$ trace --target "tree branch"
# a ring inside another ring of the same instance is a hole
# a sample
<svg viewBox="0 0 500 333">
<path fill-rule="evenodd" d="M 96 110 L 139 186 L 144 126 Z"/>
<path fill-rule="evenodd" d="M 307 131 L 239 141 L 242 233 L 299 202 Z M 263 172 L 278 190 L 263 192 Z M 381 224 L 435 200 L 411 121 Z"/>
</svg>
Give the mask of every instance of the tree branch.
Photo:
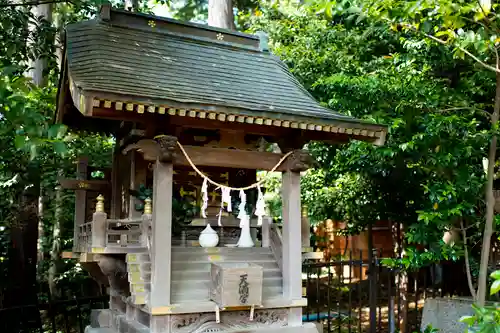
<svg viewBox="0 0 500 333">
<path fill-rule="evenodd" d="M 477 0 L 478 5 L 482 12 L 483 12 L 485 20 L 491 25 L 493 25 L 493 23 L 488 16 L 488 15 L 481 4 L 480 0 Z M 498 27 L 494 27 L 496 28 L 495 29 L 498 33 Z M 487 26 L 482 25 L 485 27 Z M 494 25 L 496 26 L 496 24 Z"/>
<path fill-rule="evenodd" d="M 463 52 L 473 59 L 484 67 L 495 72 L 500 74 L 500 69 L 492 66 L 484 62 L 468 51 L 462 47 L 458 46 L 456 46 L 459 50 Z M 449 45 L 447 42 L 440 39 L 432 35 L 425 33 L 423 33 L 425 36 L 443 45 Z"/>
<path fill-rule="evenodd" d="M 476 299 L 476 292 L 472 282 L 472 278 L 470 268 L 469 255 L 467 245 L 467 239 L 466 230 L 464 227 L 463 221 L 464 220 L 460 219 L 460 224 L 462 232 L 464 245 L 464 251 L 466 271 L 467 279 L 469 288 L 472 296 L 475 301 Z"/>
<path fill-rule="evenodd" d="M 485 110 L 480 109 L 473 107 L 452 107 L 444 109 L 443 109 L 436 111 L 439 112 L 445 112 L 454 111 L 465 110 L 469 109 L 475 111 L 479 111 L 477 112 L 482 113 L 489 118 L 491 118 L 491 114 Z"/>
<path fill-rule="evenodd" d="M 496 59 L 496 67 L 498 71 L 499 68 L 499 64 L 500 60 L 498 51 L 496 47 L 494 45 L 493 48 L 495 53 Z"/>
<path fill-rule="evenodd" d="M 12 7 L 25 6 L 34 6 L 46 4 L 57 3 L 74 3 L 70 0 L 49 0 L 51 1 L 45 0 L 46 1 L 42 0 L 43 1 L 35 1 L 19 3 L 10 3 L 0 4 L 0 8 Z"/>
<path fill-rule="evenodd" d="M 456 46 L 459 50 L 463 52 L 485 68 L 495 72 L 500 75 L 500 69 L 492 66 L 486 63 L 478 58 L 473 54 L 467 50 L 462 47 L 458 46 Z M 404 25 L 408 27 L 417 33 L 419 33 L 432 40 L 436 42 L 446 46 L 450 45 L 445 41 L 438 38 L 434 36 L 420 31 L 410 24 L 406 24 Z"/>
</svg>

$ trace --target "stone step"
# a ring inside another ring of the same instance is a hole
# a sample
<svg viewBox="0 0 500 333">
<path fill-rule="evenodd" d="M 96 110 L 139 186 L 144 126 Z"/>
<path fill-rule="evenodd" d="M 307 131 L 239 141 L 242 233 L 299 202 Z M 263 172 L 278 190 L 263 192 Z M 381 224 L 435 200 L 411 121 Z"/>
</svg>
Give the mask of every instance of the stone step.
<svg viewBox="0 0 500 333">
<path fill-rule="evenodd" d="M 112 329 L 113 328 L 104 327 L 100 327 L 96 328 L 88 326 L 87 326 L 84 331 L 84 333 L 116 333 L 118 332 Z"/>
<path fill-rule="evenodd" d="M 180 247 L 172 246 L 172 253 L 178 253 L 185 252 L 194 253 L 198 252 L 210 254 L 227 253 L 251 253 L 255 254 L 266 253 L 272 253 L 271 249 L 266 247 L 253 247 L 249 248 L 229 247 L 216 247 L 212 248 L 194 247 Z"/>
<path fill-rule="evenodd" d="M 184 244 L 181 239 L 173 239 L 172 242 L 172 246 L 183 247 L 200 247 L 198 239 L 186 239 Z M 219 236 L 219 242 L 218 247 L 225 247 L 225 245 L 230 244 L 235 244 L 237 243 L 237 239 L 227 236 L 225 236 L 221 239 Z M 254 240 L 255 243 L 257 248 L 259 243 Z"/>
<path fill-rule="evenodd" d="M 205 301 L 210 301 L 209 293 L 209 289 L 204 289 L 203 292 L 181 289 L 183 290 L 178 290 L 172 289 L 171 298 L 173 303 L 182 303 L 200 301 L 198 302 Z M 263 287 L 263 299 L 268 299 L 277 298 L 282 296 L 282 287 Z"/>
<path fill-rule="evenodd" d="M 125 315 L 119 315 L 121 316 L 117 316 L 118 326 L 118 332 L 121 333 L 150 333 L 150 329 L 144 325 L 143 325 L 136 321 L 128 320 L 126 319 Z"/>
<path fill-rule="evenodd" d="M 200 280 L 209 278 L 210 274 L 210 270 L 181 270 L 172 270 L 172 280 L 183 280 L 187 279 L 192 280 Z M 275 267 L 276 268 L 267 268 L 263 270 L 263 275 L 264 279 L 277 277 L 281 278 L 281 272 L 279 268 Z"/>
<path fill-rule="evenodd" d="M 151 270 L 151 262 L 142 262 L 140 263 L 127 263 L 127 271 L 130 272 L 149 271 Z"/>
<path fill-rule="evenodd" d="M 200 291 L 204 291 L 210 289 L 210 278 L 200 280 L 189 279 L 183 280 L 172 280 L 171 285 L 172 290 L 179 290 Z M 276 277 L 272 278 L 263 278 L 263 287 L 278 287 L 282 288 L 282 277 Z M 136 287 L 141 289 L 141 286 Z"/>
<path fill-rule="evenodd" d="M 261 253 L 257 254 L 251 253 L 219 253 L 215 254 L 197 253 L 190 253 L 187 252 L 183 253 L 172 253 L 172 261 L 202 261 L 207 262 L 220 261 L 224 261 L 228 260 L 244 262 L 256 260 L 262 261 L 265 260 L 270 261 L 274 261 L 275 259 L 272 253 Z"/>
<path fill-rule="evenodd" d="M 133 283 L 148 282 L 151 280 L 151 272 L 128 272 L 128 275 L 127 275 L 129 283 Z"/>
<path fill-rule="evenodd" d="M 149 253 L 127 253 L 126 258 L 126 262 L 129 263 L 141 263 L 150 262 L 150 257 Z"/>
<path fill-rule="evenodd" d="M 191 261 L 187 262 L 183 261 L 174 262 L 172 264 L 172 271 L 182 271 L 186 270 L 193 271 L 204 271 L 209 272 L 211 268 L 211 262 L 205 261 Z M 250 260 L 245 262 L 253 263 L 260 266 L 264 269 L 274 269 L 278 268 L 276 261 L 264 260 Z M 222 262 L 229 263 L 236 263 L 243 262 L 240 260 L 226 260 Z"/>
</svg>

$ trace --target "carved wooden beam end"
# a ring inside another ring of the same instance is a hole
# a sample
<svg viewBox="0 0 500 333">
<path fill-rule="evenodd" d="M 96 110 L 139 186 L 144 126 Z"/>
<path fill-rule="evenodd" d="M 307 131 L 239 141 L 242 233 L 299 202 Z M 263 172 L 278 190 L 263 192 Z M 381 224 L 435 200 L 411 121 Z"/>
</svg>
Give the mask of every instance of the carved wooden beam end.
<svg viewBox="0 0 500 333">
<path fill-rule="evenodd" d="M 158 142 L 160 153 L 159 157 L 158 157 L 161 162 L 166 163 L 171 163 L 175 160 L 177 149 L 177 138 L 173 136 L 164 135 L 154 138 Z"/>
<path fill-rule="evenodd" d="M 145 160 L 152 161 L 158 159 L 162 162 L 167 163 L 172 163 L 176 157 L 176 153 L 178 149 L 177 144 L 177 138 L 173 136 L 162 135 L 157 137 L 154 139 L 142 139 L 136 142 L 137 143 L 130 144 L 123 149 L 122 153 L 125 154 L 132 150 L 136 150 L 142 154 Z"/>
<path fill-rule="evenodd" d="M 136 150 L 142 154 L 145 160 L 152 161 L 156 160 L 160 153 L 160 148 L 158 144 L 155 140 L 151 139 L 141 139 L 135 143 L 127 145 L 122 152 L 125 156 L 130 150 Z"/>
<path fill-rule="evenodd" d="M 296 172 L 302 172 L 307 170 L 316 166 L 317 163 L 313 157 L 307 151 L 303 150 L 295 150 L 288 158 L 285 163 L 285 169 L 289 171 Z"/>
</svg>

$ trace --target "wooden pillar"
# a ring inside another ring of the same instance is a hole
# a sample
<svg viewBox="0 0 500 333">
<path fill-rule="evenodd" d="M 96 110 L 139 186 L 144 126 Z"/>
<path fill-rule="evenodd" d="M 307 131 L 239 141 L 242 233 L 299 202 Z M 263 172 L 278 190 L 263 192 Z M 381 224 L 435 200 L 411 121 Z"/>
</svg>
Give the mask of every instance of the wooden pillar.
<svg viewBox="0 0 500 333">
<path fill-rule="evenodd" d="M 80 245 L 78 244 L 80 225 L 85 224 L 86 214 L 86 204 L 87 199 L 85 187 L 81 186 L 82 189 L 75 190 L 75 204 L 74 227 L 74 235 L 73 252 L 78 252 Z M 76 180 L 87 180 L 88 161 L 89 160 L 85 157 L 78 158 L 76 176 Z"/>
<path fill-rule="evenodd" d="M 302 300 L 302 228 L 300 178 L 300 172 L 308 169 L 312 165 L 313 161 L 307 152 L 299 150 L 293 153 L 288 159 L 286 169 L 282 176 L 282 213 L 283 219 L 282 242 L 282 254 L 283 262 L 282 266 L 283 282 L 283 294 L 284 298 L 289 300 L 293 303 L 298 300 Z M 288 326 L 298 326 L 302 325 L 302 307 L 293 307 L 289 309 L 288 318 Z"/>
<path fill-rule="evenodd" d="M 107 225 L 106 223 L 107 219 L 107 215 L 104 211 L 104 197 L 100 194 L 97 199 L 96 207 L 95 211 L 93 215 L 92 228 L 91 242 L 90 243 L 92 248 L 96 248 L 103 249 L 107 246 Z"/>
<path fill-rule="evenodd" d="M 112 219 L 120 219 L 121 209 L 121 187 L 120 164 L 120 150 L 117 144 L 113 153 L 112 175 L 111 207 L 110 215 Z"/>
<path fill-rule="evenodd" d="M 266 217 L 263 218 L 263 222 L 261 227 L 262 233 L 262 247 L 270 247 L 270 230 L 272 222 L 272 218 L 266 216 Z"/>
<path fill-rule="evenodd" d="M 301 209 L 300 186 L 300 172 L 291 171 L 283 172 L 282 182 L 283 236 L 283 293 L 285 298 L 291 300 L 302 299 L 302 291 L 301 278 L 302 274 L 301 251 L 302 244 L 301 239 Z"/>
<path fill-rule="evenodd" d="M 312 252 L 310 238 L 310 224 L 308 216 L 308 211 L 306 205 L 302 206 L 301 228 L 301 231 L 302 252 Z"/>
<path fill-rule="evenodd" d="M 137 183 L 136 174 L 136 153 L 135 151 L 131 151 L 127 154 L 129 155 L 130 171 L 130 180 L 129 189 L 136 190 L 140 189 L 139 188 L 139 184 Z M 135 197 L 131 195 L 129 197 L 129 218 L 133 219 L 141 216 L 141 212 L 135 210 L 136 203 L 140 201 Z"/>
<path fill-rule="evenodd" d="M 153 205 L 152 240 L 151 257 L 152 269 L 150 303 L 150 307 L 153 313 L 161 310 L 161 308 L 170 305 L 171 291 L 171 256 L 172 214 L 173 161 L 176 139 L 171 137 L 163 137 L 158 140 L 161 152 L 154 166 Z"/>
</svg>

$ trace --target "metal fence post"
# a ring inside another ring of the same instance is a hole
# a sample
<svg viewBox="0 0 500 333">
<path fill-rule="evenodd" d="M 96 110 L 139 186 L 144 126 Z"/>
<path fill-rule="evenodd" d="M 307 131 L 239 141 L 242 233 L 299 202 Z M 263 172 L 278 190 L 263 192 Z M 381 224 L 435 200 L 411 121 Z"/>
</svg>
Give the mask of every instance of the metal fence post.
<svg viewBox="0 0 500 333">
<path fill-rule="evenodd" d="M 372 227 L 371 223 L 368 226 L 368 241 L 369 253 L 368 251 L 369 259 L 369 272 L 368 276 L 369 282 L 369 312 L 370 324 L 369 333 L 377 333 L 377 273 L 376 268 L 377 264 L 376 260 L 376 252 L 373 248 Z"/>
</svg>

